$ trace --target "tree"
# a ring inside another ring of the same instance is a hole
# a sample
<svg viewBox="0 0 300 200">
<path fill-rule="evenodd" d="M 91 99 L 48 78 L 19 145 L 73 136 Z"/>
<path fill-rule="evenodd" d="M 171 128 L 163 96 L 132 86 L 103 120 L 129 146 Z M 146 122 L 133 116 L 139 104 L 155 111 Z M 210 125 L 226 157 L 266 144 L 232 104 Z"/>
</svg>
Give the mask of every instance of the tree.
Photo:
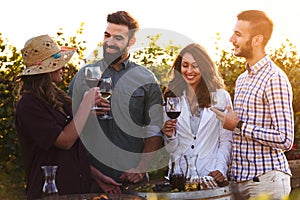
<svg viewBox="0 0 300 200">
<path fill-rule="evenodd" d="M 0 106 L 0 124 L 1 128 L 0 141 L 0 155 L 1 159 L 0 163 L 1 173 L 0 179 L 2 180 L 0 183 L 0 187 L 9 187 L 13 189 L 24 185 L 23 179 L 24 175 L 22 166 L 22 162 L 19 155 L 19 148 L 18 144 L 17 137 L 13 124 L 14 118 L 13 116 L 14 112 L 14 97 L 11 91 L 13 91 L 15 86 L 15 74 L 20 73 L 21 58 L 16 48 L 9 43 L 7 39 L 3 39 L 0 32 L 0 50 L 1 48 L 0 61 L 1 68 L 0 75 L 1 82 L 0 89 L 0 95 L 1 99 Z M 15 182 L 11 182 L 11 177 L 9 176 L 13 173 Z"/>
<path fill-rule="evenodd" d="M 148 36 L 149 42 L 148 46 L 143 49 L 138 51 L 133 54 L 133 60 L 143 66 L 144 66 L 152 71 L 156 76 L 162 86 L 166 86 L 166 85 L 168 81 L 168 77 L 167 75 L 172 65 L 175 58 L 179 52 L 179 51 L 181 47 L 179 46 L 173 45 L 171 40 L 169 43 L 166 47 L 161 47 L 157 42 L 161 36 L 162 35 L 158 34 L 153 36 Z"/>
<path fill-rule="evenodd" d="M 294 128 L 295 132 L 294 144 L 292 150 L 288 152 L 286 152 L 288 159 L 300 159 L 300 97 L 300 90 L 299 86 L 300 82 L 299 76 L 300 78 L 300 62 L 299 55 L 297 51 L 295 46 L 287 39 L 281 45 L 280 49 L 275 49 L 272 51 L 271 58 L 287 75 L 290 81 L 293 88 L 293 104 L 295 124 Z"/>
</svg>

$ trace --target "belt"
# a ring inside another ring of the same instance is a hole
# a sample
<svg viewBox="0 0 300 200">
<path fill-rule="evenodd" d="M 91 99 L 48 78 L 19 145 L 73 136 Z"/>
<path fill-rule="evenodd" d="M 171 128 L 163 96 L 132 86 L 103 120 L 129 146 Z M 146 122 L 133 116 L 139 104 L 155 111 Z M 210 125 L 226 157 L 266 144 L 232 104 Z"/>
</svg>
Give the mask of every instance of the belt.
<svg viewBox="0 0 300 200">
<path fill-rule="evenodd" d="M 253 180 L 253 182 L 260 182 L 259 178 L 257 177 L 255 177 L 251 180 Z"/>
<path fill-rule="evenodd" d="M 257 177 L 255 177 L 251 179 L 253 180 L 251 181 L 256 182 L 260 182 L 259 178 Z M 250 179 L 251 180 L 237 181 L 232 181 L 235 183 L 242 183 L 252 180 Z"/>
</svg>

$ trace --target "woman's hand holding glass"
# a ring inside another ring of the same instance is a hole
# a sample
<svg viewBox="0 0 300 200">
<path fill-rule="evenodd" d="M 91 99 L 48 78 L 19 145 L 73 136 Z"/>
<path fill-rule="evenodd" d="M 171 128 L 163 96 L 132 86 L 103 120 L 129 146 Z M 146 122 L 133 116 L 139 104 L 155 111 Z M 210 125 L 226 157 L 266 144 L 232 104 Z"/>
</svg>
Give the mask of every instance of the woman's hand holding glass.
<svg viewBox="0 0 300 200">
<path fill-rule="evenodd" d="M 171 120 L 167 120 L 164 124 L 162 129 L 162 133 L 168 137 L 170 137 L 174 136 L 174 135 L 176 132 L 177 119 L 169 119 Z"/>
<path fill-rule="evenodd" d="M 97 102 L 98 102 L 101 97 L 100 90 L 98 87 L 93 87 L 91 88 L 87 91 L 84 93 L 82 102 L 86 102 L 84 103 L 90 105 L 90 107 L 93 107 L 96 103 Z"/>
</svg>

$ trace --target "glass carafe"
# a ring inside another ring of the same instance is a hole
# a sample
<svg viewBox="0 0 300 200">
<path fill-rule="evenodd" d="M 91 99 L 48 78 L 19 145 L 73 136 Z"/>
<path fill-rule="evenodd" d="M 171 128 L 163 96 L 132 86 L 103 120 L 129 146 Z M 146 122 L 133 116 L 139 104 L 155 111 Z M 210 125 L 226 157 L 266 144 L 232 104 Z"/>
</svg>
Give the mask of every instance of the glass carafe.
<svg viewBox="0 0 300 200">
<path fill-rule="evenodd" d="M 171 169 L 170 180 L 170 184 L 171 184 L 173 189 L 177 189 L 176 188 L 181 191 L 185 190 L 184 189 L 184 175 L 182 170 L 180 166 L 181 159 L 181 155 L 171 155 Z"/>
<path fill-rule="evenodd" d="M 187 191 L 193 191 L 200 190 L 200 177 L 197 170 L 197 161 L 198 155 L 184 155 L 184 156 L 186 163 L 186 167 L 185 182 L 185 186 L 184 190 Z"/>
<path fill-rule="evenodd" d="M 43 187 L 43 196 L 47 196 L 54 195 L 58 194 L 58 190 L 56 186 L 55 179 L 57 168 L 57 166 L 44 166 L 40 167 L 44 170 L 44 175 L 45 181 Z"/>
</svg>

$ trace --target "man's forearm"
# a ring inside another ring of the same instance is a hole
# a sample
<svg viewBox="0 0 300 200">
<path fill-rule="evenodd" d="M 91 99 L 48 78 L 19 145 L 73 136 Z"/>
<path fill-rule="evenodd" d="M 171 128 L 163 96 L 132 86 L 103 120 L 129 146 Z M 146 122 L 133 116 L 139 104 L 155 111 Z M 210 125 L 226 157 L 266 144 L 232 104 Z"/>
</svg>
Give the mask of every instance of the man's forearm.
<svg viewBox="0 0 300 200">
<path fill-rule="evenodd" d="M 162 146 L 163 148 L 163 138 L 160 136 L 154 136 L 146 139 L 142 154 L 139 162 L 136 168 L 137 169 L 142 172 L 146 172 L 151 163 L 154 156 L 157 150 L 159 150 Z"/>
</svg>

